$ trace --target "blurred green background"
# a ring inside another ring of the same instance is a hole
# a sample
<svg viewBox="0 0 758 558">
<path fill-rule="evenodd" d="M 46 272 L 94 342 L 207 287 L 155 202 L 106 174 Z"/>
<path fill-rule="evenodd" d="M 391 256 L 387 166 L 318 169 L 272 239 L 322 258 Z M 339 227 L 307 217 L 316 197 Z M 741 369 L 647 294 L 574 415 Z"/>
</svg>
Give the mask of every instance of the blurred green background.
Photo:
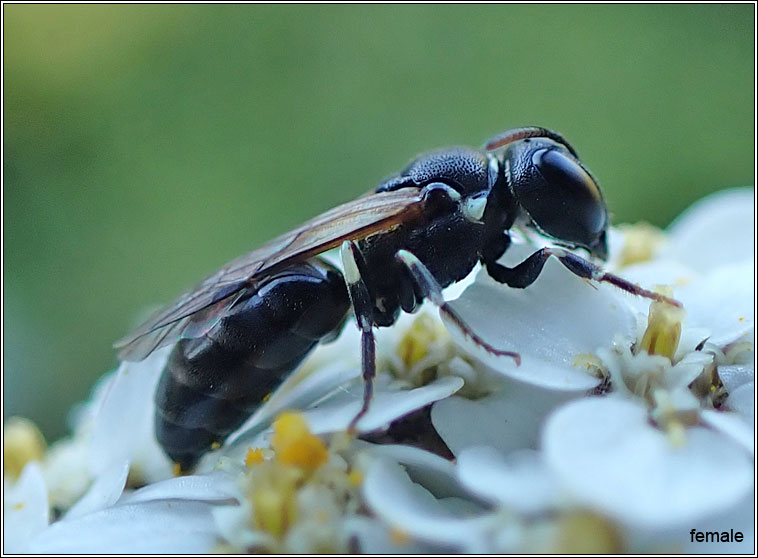
<svg viewBox="0 0 758 558">
<path fill-rule="evenodd" d="M 169 299 L 216 267 L 311 216 L 368 190 L 420 151 L 452 144 L 479 145 L 491 135 L 512 126 L 536 124 L 554 128 L 570 139 L 604 187 L 615 222 L 644 220 L 663 226 L 695 199 L 720 188 L 753 183 L 754 137 L 753 5 L 614 5 L 350 6 L 176 5 L 3 5 L 4 17 L 4 415 L 22 413 L 38 422 L 49 439 L 65 433 L 67 412 L 75 401 L 85 398 L 95 379 L 117 364 L 110 344 L 128 331 L 146 308 Z"/>
</svg>

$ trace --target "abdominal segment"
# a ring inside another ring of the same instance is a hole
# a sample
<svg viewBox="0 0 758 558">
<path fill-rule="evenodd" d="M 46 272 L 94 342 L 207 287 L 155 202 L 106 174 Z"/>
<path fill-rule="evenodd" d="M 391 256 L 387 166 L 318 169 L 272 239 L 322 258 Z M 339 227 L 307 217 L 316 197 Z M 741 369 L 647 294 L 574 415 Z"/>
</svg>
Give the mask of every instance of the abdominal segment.
<svg viewBox="0 0 758 558">
<path fill-rule="evenodd" d="M 295 264 L 271 275 L 238 300 L 220 321 L 200 337 L 180 340 L 174 347 L 162 375 L 155 395 L 156 407 L 155 427 L 157 439 L 167 454 L 185 470 L 192 468 L 204 452 L 221 443 L 261 405 L 265 397 L 277 388 L 320 341 L 330 340 L 340 331 L 348 313 L 350 302 L 341 272 L 319 258 Z"/>
</svg>

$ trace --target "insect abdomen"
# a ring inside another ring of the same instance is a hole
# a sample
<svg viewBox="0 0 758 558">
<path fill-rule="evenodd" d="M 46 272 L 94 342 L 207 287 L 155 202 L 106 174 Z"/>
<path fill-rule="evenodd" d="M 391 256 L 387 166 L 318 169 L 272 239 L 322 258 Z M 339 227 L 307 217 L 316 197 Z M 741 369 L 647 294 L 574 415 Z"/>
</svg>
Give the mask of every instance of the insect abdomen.
<svg viewBox="0 0 758 558">
<path fill-rule="evenodd" d="M 159 442 L 169 456 L 185 470 L 193 466 L 201 455 L 240 426 L 301 362 L 318 342 L 338 333 L 344 323 L 349 307 L 349 299 L 341 272 L 318 258 L 307 262 L 299 263 L 272 275 L 251 294 L 243 296 L 220 321 L 201 337 L 180 340 L 172 351 L 156 391 L 156 434 Z"/>
</svg>

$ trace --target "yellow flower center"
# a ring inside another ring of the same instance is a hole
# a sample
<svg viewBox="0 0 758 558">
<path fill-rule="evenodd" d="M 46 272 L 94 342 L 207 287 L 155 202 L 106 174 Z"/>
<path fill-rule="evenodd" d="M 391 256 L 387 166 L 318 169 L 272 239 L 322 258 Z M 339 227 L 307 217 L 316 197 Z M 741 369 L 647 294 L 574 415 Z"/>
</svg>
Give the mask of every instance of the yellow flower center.
<svg viewBox="0 0 758 558">
<path fill-rule="evenodd" d="M 271 446 L 276 454 L 276 458 L 280 463 L 292 465 L 309 472 L 314 471 L 328 460 L 328 451 L 322 440 L 311 433 L 305 420 L 299 413 L 287 412 L 280 415 L 273 424 L 274 432 L 271 441 Z"/>
<path fill-rule="evenodd" d="M 298 510 L 296 494 L 304 475 L 303 471 L 293 466 L 280 466 L 273 462 L 265 462 L 255 467 L 254 485 L 249 497 L 253 505 L 254 515 L 254 522 L 257 527 L 279 538 L 283 536 L 292 524 L 297 520 Z"/>
<path fill-rule="evenodd" d="M 659 229 L 645 222 L 640 222 L 636 224 L 621 225 L 618 227 L 624 234 L 624 244 L 619 257 L 619 266 L 622 267 L 651 260 L 655 255 L 658 248 L 662 243 L 665 237 L 663 232 Z"/>
<path fill-rule="evenodd" d="M 343 492 L 345 496 L 335 497 L 337 501 L 349 501 L 362 479 L 359 473 L 349 473 L 338 465 L 340 458 L 329 459 L 330 453 L 323 441 L 311 433 L 303 416 L 295 412 L 285 412 L 278 416 L 273 425 L 274 432 L 270 441 L 271 449 L 249 447 L 245 459 L 248 470 L 246 477 L 248 482 L 247 498 L 252 505 L 252 528 L 266 531 L 286 547 L 287 533 L 298 523 L 324 522 L 331 517 L 328 506 L 329 502 L 323 501 L 324 506 L 315 508 L 310 503 L 313 492 L 328 489 L 327 499 L 332 491 Z M 273 552 L 280 547 L 275 546 L 268 549 Z M 334 445 L 339 446 L 344 442 L 337 440 Z"/>
<path fill-rule="evenodd" d="M 561 516 L 558 522 L 558 535 L 554 552 L 565 554 L 616 554 L 623 551 L 623 542 L 618 528 L 609 520 L 599 515 L 586 511 L 574 511 Z"/>
<path fill-rule="evenodd" d="M 10 417 L 5 423 L 3 430 L 3 452 L 4 456 L 3 467 L 4 475 L 14 478 L 18 478 L 27 462 L 41 460 L 44 456 L 46 445 L 44 438 L 34 423 L 27 419 L 20 417 Z"/>
<path fill-rule="evenodd" d="M 421 313 L 413 322 L 411 326 L 397 345 L 396 352 L 401 359 L 405 367 L 410 369 L 426 357 L 429 353 L 429 346 L 440 337 L 440 332 L 437 327 L 439 325 L 433 321 L 430 316 Z"/>
</svg>

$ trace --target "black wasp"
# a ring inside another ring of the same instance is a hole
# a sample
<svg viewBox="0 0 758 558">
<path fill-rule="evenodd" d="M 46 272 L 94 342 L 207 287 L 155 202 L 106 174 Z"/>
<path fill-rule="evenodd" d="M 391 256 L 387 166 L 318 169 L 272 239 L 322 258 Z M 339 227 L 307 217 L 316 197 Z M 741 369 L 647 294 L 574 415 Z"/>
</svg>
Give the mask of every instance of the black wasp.
<svg viewBox="0 0 758 558">
<path fill-rule="evenodd" d="M 185 470 L 192 467 L 204 452 L 225 440 L 300 363 L 317 344 L 335 339 L 352 311 L 362 335 L 363 406 L 352 422 L 353 427 L 369 408 L 375 371 L 374 327 L 392 326 L 401 311 L 412 312 L 427 298 L 479 345 L 491 352 L 519 360 L 518 354 L 495 350 L 468 327 L 443 300 L 441 289 L 466 277 L 479 261 L 495 281 L 523 289 L 535 281 L 549 257 L 554 256 L 575 275 L 589 280 L 609 282 L 630 293 L 675 304 L 679 303 L 638 287 L 561 248 L 541 248 L 512 269 L 497 263 L 511 243 L 509 231 L 513 226 L 529 226 L 563 246 L 586 249 L 593 256 L 606 260 L 608 215 L 599 186 L 567 141 L 558 133 L 539 127 L 524 127 L 507 131 L 491 139 L 482 151 L 462 146 L 438 150 L 417 157 L 403 171 L 379 184 L 375 192 L 335 208 L 226 265 L 153 316 L 136 331 L 117 343 L 122 361 L 142 360 L 157 348 L 176 342 L 157 387 L 155 427 L 157 438 L 169 456 Z M 317 255 L 341 245 L 343 273 Z"/>
</svg>

